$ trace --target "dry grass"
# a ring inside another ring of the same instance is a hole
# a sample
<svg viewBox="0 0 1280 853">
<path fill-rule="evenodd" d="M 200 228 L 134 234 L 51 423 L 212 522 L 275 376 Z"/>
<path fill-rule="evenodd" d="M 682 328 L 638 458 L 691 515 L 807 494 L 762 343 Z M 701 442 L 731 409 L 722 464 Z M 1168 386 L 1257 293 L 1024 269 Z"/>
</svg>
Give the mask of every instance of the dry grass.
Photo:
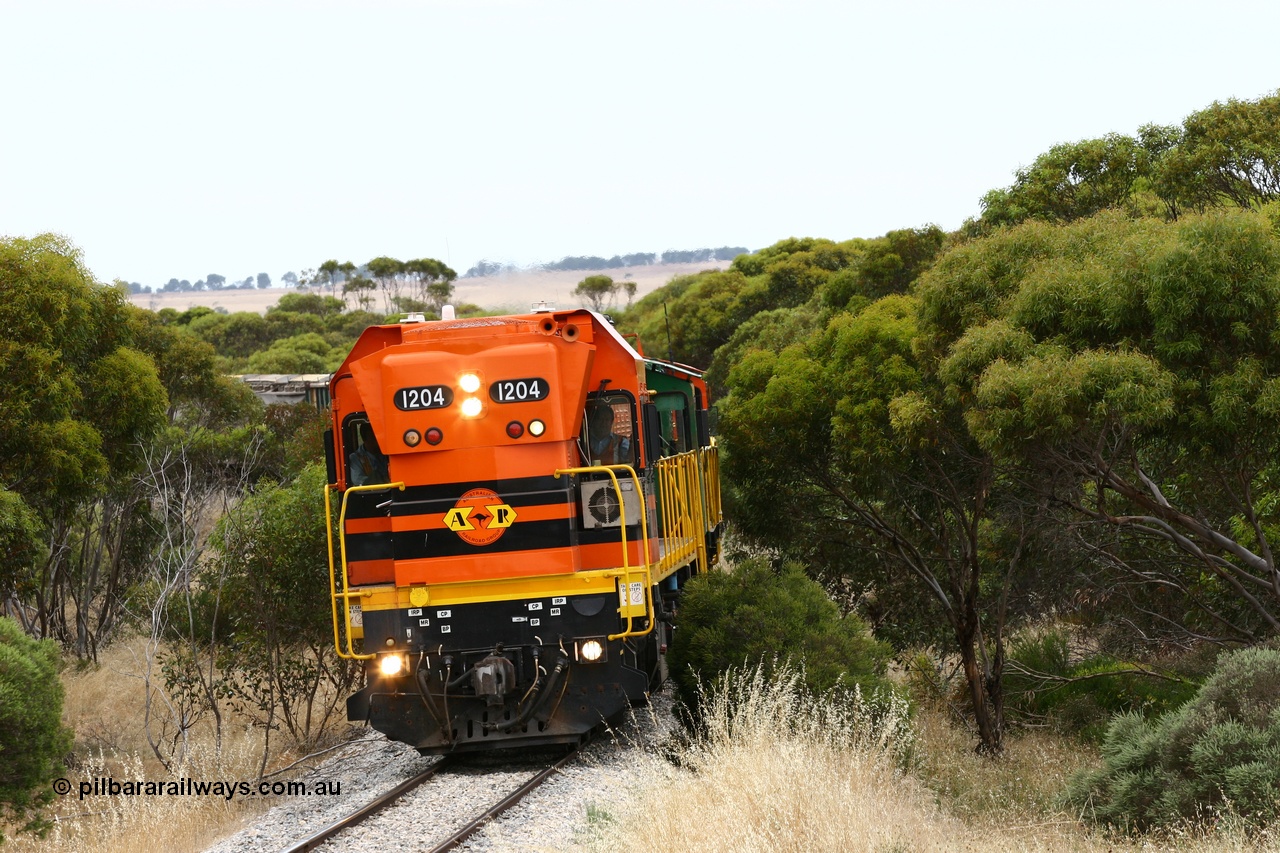
<svg viewBox="0 0 1280 853">
<path fill-rule="evenodd" d="M 50 813 L 56 824 L 45 839 L 11 834 L 2 848 L 8 853 L 22 853 L 52 849 L 88 853 L 135 853 L 139 848 L 180 853 L 205 850 L 215 840 L 234 831 L 273 804 L 275 798 L 166 795 L 79 795 L 80 783 L 107 778 L 120 782 L 166 783 L 183 780 L 253 782 L 258 776 L 263 734 L 232 714 L 225 717 L 221 748 L 215 750 L 212 726 L 202 725 L 193 730 L 186 760 L 168 770 L 151 752 L 143 725 L 144 685 L 140 677 L 142 641 L 116 643 L 101 655 L 99 667 L 70 668 L 62 675 L 65 688 L 64 721 L 75 729 L 74 767 L 64 774 L 71 784 L 71 793 L 58 799 Z M 297 756 L 284 752 L 272 756 L 272 766 L 280 766 Z"/>
<path fill-rule="evenodd" d="M 604 851 L 690 850 L 695 851 L 1019 851 L 1132 851 L 1185 850 L 1197 853 L 1280 850 L 1280 838 L 1254 836 L 1225 824 L 1211 830 L 1192 829 L 1136 839 L 1108 836 L 1055 809 L 1056 797 L 1068 775 L 1093 758 L 1089 751 L 1049 735 L 1035 734 L 1012 738 L 1007 755 L 995 762 L 973 754 L 973 737 L 954 728 L 934 712 L 927 712 L 908 724 L 900 704 L 874 715 L 858 700 L 812 702 L 797 693 L 795 680 L 765 683 L 755 674 L 738 678 L 729 696 L 714 697 L 705 735 L 680 753 L 677 765 L 653 756 L 645 768 L 645 783 L 620 802 L 593 813 L 592 847 Z"/>
</svg>

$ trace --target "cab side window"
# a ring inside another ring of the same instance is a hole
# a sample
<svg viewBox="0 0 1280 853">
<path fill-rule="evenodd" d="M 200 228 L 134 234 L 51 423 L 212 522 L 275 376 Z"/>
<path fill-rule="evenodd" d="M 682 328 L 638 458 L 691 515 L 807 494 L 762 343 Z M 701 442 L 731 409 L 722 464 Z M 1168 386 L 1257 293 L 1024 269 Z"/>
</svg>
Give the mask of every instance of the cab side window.
<svg viewBox="0 0 1280 853">
<path fill-rule="evenodd" d="M 655 405 L 658 410 L 662 444 L 662 456 L 674 455 L 692 449 L 692 438 L 688 420 L 688 400 L 685 394 L 678 392 L 661 392 L 655 396 Z"/>
<path fill-rule="evenodd" d="M 381 451 L 375 433 L 366 418 L 354 416 L 344 423 L 343 432 L 346 468 L 346 479 L 349 486 L 378 484 L 390 482 L 388 459 Z"/>
<path fill-rule="evenodd" d="M 635 429 L 630 396 L 622 394 L 603 394 L 592 396 L 588 401 L 583 423 L 582 447 L 589 465 L 635 464 L 636 452 Z"/>
</svg>

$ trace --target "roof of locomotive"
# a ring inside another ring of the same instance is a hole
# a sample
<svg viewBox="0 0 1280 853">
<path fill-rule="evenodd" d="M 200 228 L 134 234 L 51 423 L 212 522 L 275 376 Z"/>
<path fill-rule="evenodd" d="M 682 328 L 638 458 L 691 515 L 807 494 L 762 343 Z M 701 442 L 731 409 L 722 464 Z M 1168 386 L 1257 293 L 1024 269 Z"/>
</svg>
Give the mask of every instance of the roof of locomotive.
<svg viewBox="0 0 1280 853">
<path fill-rule="evenodd" d="M 333 383 L 342 375 L 350 372 L 350 364 L 384 348 L 405 343 L 429 341 L 436 338 L 464 337 L 473 329 L 479 334 L 507 333 L 512 334 L 537 331 L 540 324 L 549 317 L 554 324 L 563 324 L 576 316 L 584 316 L 590 319 L 596 335 L 603 334 L 612 340 L 612 344 L 638 361 L 645 359 L 641 352 L 617 331 L 608 316 L 583 308 L 557 310 L 535 311 L 531 313 L 461 318 L 449 320 L 425 320 L 411 319 L 397 323 L 372 326 L 365 329 L 332 378 Z"/>
</svg>

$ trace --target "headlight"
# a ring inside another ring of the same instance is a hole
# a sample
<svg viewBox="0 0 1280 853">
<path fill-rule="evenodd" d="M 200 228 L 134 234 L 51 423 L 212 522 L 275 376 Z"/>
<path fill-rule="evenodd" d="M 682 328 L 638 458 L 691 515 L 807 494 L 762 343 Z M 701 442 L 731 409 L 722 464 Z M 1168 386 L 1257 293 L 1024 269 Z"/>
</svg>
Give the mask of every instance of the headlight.
<svg viewBox="0 0 1280 853">
<path fill-rule="evenodd" d="M 459 386 L 463 392 L 470 394 L 475 393 L 481 386 L 481 379 L 476 373 L 468 373 L 459 377 Z"/>
<path fill-rule="evenodd" d="M 379 661 L 379 670 L 384 677 L 393 677 L 399 674 L 402 670 L 404 666 L 404 662 L 402 656 L 397 654 L 383 656 Z"/>
<path fill-rule="evenodd" d="M 461 412 L 464 417 L 472 418 L 481 414 L 483 404 L 478 397 L 470 397 L 463 400 L 461 407 Z"/>
<path fill-rule="evenodd" d="M 580 641 L 578 646 L 579 660 L 583 662 L 593 663 L 603 660 L 605 649 L 604 645 L 600 640 L 594 639 Z"/>
</svg>

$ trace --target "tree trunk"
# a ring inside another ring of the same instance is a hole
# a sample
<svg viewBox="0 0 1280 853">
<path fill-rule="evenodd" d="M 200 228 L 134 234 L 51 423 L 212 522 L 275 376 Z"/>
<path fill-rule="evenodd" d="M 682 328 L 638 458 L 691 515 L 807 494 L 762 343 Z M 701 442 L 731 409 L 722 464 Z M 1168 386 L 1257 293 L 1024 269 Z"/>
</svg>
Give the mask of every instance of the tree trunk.
<svg viewBox="0 0 1280 853">
<path fill-rule="evenodd" d="M 999 674 L 993 666 L 991 672 L 986 672 L 980 660 L 977 645 L 978 641 L 977 614 L 969 607 L 962 620 L 956 628 L 956 634 L 966 680 L 968 685 L 980 742 L 975 750 L 981 754 L 993 756 L 1001 754 L 1003 749 L 1003 705 Z M 1003 665 L 1002 650 L 998 653 L 999 667 Z"/>
</svg>

